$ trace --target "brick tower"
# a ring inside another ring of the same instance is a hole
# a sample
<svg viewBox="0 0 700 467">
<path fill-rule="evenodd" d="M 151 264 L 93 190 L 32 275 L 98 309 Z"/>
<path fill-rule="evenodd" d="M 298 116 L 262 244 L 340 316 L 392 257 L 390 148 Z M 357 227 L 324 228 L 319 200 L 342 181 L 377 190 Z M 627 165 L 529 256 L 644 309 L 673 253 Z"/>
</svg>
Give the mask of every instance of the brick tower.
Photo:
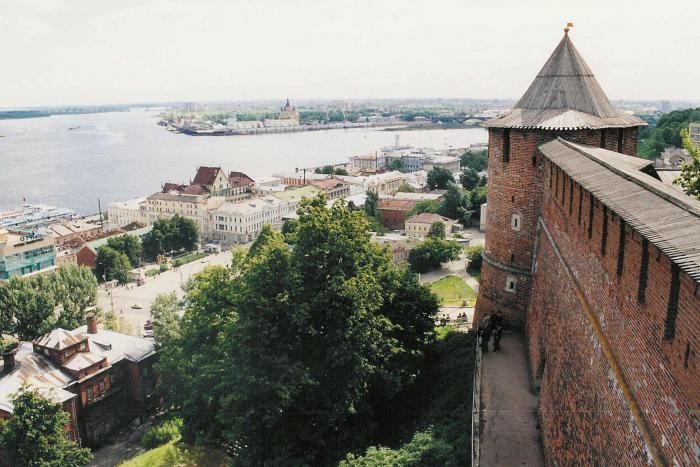
<svg viewBox="0 0 700 467">
<path fill-rule="evenodd" d="M 566 28 L 564 36 L 526 92 L 509 114 L 484 123 L 489 132 L 488 155 L 488 180 L 486 242 L 476 314 L 477 320 L 493 311 L 500 310 L 510 325 L 520 328 L 524 326 L 529 299 L 535 247 L 535 241 L 541 205 L 543 172 L 537 151 L 539 145 L 560 136 L 570 141 L 601 147 L 631 155 L 636 155 L 636 137 L 638 126 L 645 125 L 643 121 L 614 109 L 586 63 L 572 43 Z"/>
</svg>

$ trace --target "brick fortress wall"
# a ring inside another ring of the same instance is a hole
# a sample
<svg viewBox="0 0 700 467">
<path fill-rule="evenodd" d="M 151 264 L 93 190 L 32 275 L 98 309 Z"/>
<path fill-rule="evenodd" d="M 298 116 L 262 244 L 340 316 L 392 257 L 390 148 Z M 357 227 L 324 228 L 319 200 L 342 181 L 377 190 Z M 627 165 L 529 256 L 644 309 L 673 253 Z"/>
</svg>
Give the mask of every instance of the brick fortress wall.
<svg viewBox="0 0 700 467">
<path fill-rule="evenodd" d="M 531 274 L 538 216 L 542 205 L 543 176 L 541 158 L 537 150 L 538 146 L 559 136 L 571 141 L 620 151 L 633 156 L 636 152 L 636 127 L 622 130 L 615 129 L 560 132 L 537 130 L 515 130 L 489 129 L 488 200 L 484 262 L 481 274 L 481 283 L 475 316 L 477 320 L 493 311 L 500 310 L 511 327 L 524 328 L 531 284 Z"/>
<path fill-rule="evenodd" d="M 674 267 L 668 257 L 622 222 L 618 215 L 593 197 L 593 220 L 589 238 L 590 195 L 551 163 L 545 160 L 542 220 L 538 235 L 535 269 L 526 328 L 531 376 L 540 392 L 539 411 L 548 465 L 633 465 L 650 462 L 652 453 L 669 465 L 700 465 L 700 424 L 697 416 L 700 405 L 700 372 L 697 351 L 700 346 L 700 293 L 693 279 L 681 271 L 678 275 L 678 310 L 674 321 L 668 318 Z"/>
</svg>

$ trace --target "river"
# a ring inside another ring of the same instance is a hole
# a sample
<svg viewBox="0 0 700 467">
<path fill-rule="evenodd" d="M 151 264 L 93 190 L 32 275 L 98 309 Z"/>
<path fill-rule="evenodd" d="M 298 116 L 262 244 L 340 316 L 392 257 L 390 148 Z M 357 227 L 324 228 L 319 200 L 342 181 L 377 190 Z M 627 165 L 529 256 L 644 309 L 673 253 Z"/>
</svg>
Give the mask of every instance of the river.
<svg viewBox="0 0 700 467">
<path fill-rule="evenodd" d="M 346 162 L 349 156 L 362 154 L 393 144 L 395 135 L 400 135 L 401 144 L 433 148 L 463 147 L 488 141 L 486 130 L 479 128 L 448 130 L 421 130 L 390 132 L 373 129 L 330 130 L 293 133 L 240 136 L 198 137 L 171 133 L 156 124 L 158 113 L 139 108 L 126 112 L 68 115 L 28 119 L 0 120 L 0 209 L 11 208 L 25 202 L 51 204 L 75 209 L 84 215 L 97 212 L 97 199 L 101 199 L 103 208 L 111 201 L 152 194 L 160 189 L 163 181 L 189 182 L 200 165 L 222 166 L 226 171 L 239 170 L 253 177 L 267 176 L 279 171 L 292 171 L 298 167 L 312 167 L 324 164 Z"/>
</svg>

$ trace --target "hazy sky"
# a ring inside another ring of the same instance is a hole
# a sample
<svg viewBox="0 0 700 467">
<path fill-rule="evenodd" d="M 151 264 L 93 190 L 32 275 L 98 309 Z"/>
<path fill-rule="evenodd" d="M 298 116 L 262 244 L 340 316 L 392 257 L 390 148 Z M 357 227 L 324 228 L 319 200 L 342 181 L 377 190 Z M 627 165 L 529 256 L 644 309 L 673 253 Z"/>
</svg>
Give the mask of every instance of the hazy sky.
<svg viewBox="0 0 700 467">
<path fill-rule="evenodd" d="M 223 100 L 281 98 L 475 97 L 519 98 L 560 39 L 565 21 L 573 21 L 572 38 L 611 99 L 700 99 L 700 1 L 696 0 L 417 0 L 246 0 L 0 0 L 0 107 L 182 100 Z"/>
</svg>

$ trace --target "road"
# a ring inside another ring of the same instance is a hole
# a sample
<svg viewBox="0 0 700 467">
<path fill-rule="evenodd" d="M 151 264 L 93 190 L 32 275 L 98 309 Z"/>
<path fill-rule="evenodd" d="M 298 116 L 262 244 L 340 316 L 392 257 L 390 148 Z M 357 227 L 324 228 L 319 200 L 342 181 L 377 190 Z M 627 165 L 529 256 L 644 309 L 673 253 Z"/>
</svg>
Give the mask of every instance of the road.
<svg viewBox="0 0 700 467">
<path fill-rule="evenodd" d="M 98 288 L 98 306 L 105 311 L 113 310 L 117 316 L 122 316 L 137 330 L 141 330 L 145 321 L 150 318 L 150 308 L 155 297 L 160 294 L 175 292 L 180 299 L 184 296 L 182 285 L 193 275 L 201 271 L 209 265 L 230 265 L 232 256 L 231 252 L 227 250 L 224 252 L 208 256 L 202 259 L 184 265 L 175 270 L 169 270 L 154 277 L 147 277 L 144 285 L 138 286 L 131 284 L 124 286 L 120 286 L 107 290 L 103 287 Z M 138 309 L 131 308 L 135 305 L 142 308 Z"/>
</svg>

